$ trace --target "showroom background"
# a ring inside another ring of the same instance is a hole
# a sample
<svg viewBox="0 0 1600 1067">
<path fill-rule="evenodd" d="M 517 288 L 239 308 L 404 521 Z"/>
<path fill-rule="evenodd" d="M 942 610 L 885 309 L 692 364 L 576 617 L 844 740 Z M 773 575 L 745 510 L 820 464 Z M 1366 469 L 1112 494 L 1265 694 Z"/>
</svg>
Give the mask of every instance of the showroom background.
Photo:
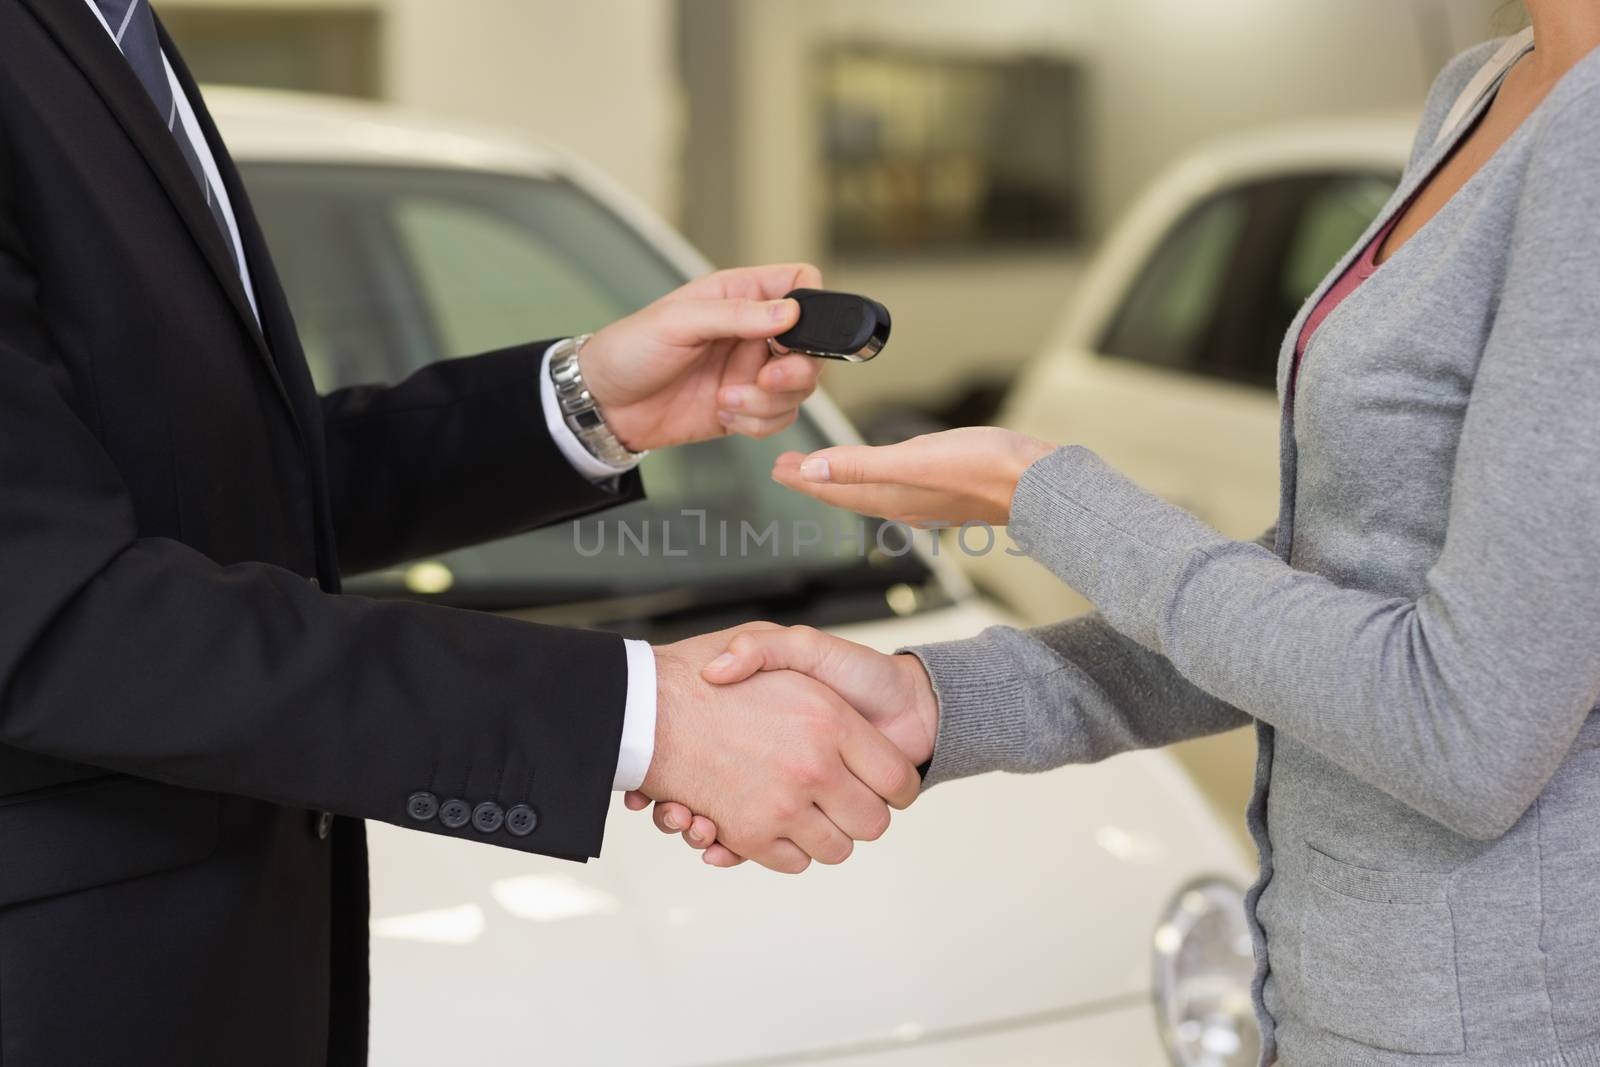
<svg viewBox="0 0 1600 1067">
<path fill-rule="evenodd" d="M 1162 168 L 1217 134 L 1305 116 L 1416 112 L 1431 79 L 1449 57 L 1516 19 L 1503 0 L 1343 0 L 1338 4 L 1260 0 L 862 0 L 369 0 L 165 0 L 158 8 L 202 80 L 366 96 L 523 133 L 582 154 L 671 220 L 717 264 L 804 259 L 822 264 L 831 284 L 871 292 L 895 310 L 900 354 L 867 375 L 834 374 L 827 384 L 841 403 L 858 416 L 890 398 L 944 408 L 975 384 L 999 385 L 1041 343 L 1069 296 L 1092 241 Z M 984 164 L 972 142 L 1007 115 L 1010 141 L 998 147 L 1014 162 L 1019 144 L 1048 147 L 1027 178 L 1059 210 L 1030 236 L 1023 217 L 1005 233 L 952 233 L 950 226 L 847 238 L 831 215 L 838 168 L 884 179 L 877 203 L 937 198 L 940 166 L 969 186 Z"/>
</svg>

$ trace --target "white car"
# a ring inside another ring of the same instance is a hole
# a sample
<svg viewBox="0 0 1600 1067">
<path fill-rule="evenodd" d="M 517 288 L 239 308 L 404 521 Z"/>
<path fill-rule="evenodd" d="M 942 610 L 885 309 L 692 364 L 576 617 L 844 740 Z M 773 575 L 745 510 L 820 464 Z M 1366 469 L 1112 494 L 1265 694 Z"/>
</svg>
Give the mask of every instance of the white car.
<svg viewBox="0 0 1600 1067">
<path fill-rule="evenodd" d="M 937 790 L 847 864 L 787 880 L 751 866 L 719 873 L 617 803 L 602 860 L 580 865 L 373 824 L 373 1062 L 380 1067 L 450 1063 L 686 1067 L 793 1064 L 860 1065 L 1253 1065 L 1247 989 L 1250 969 L 1238 888 L 1250 871 L 1240 851 L 1169 756 L 1151 752 L 1050 776 L 990 778 Z M 597 327 L 709 268 L 682 239 L 588 168 L 562 155 L 361 104 L 217 89 L 208 94 L 269 237 L 320 385 L 393 378 L 440 357 Z M 664 640 L 758 617 L 815 624 L 880 648 L 968 635 L 1008 617 L 975 595 L 951 562 L 874 526 L 836 533 L 844 517 L 770 483 L 767 470 L 777 451 L 855 439 L 848 423 L 819 395 L 793 429 L 769 441 L 730 439 L 653 454 L 644 465 L 650 498 L 607 515 L 351 580 L 368 595 L 407 596 Z M 829 531 L 741 555 L 700 534 L 724 521 Z M 683 556 L 634 549 L 646 529 Z M 626 523 L 635 540 L 596 541 Z M 1163 1035 L 1185 1058 L 1170 1062 Z"/>
<path fill-rule="evenodd" d="M 1213 143 L 1191 155 L 1153 184 L 1117 226 L 1094 259 L 1049 345 L 1016 377 L 999 418 L 1004 425 L 1047 440 L 1086 445 L 1143 486 L 1188 510 L 1229 536 L 1248 540 L 1263 532 L 1277 516 L 1279 411 L 1273 385 L 1280 343 L 1303 301 L 1371 222 L 1395 188 L 1411 150 L 1415 116 L 1303 123 L 1257 131 Z M 1082 599 L 1027 560 L 997 552 L 970 561 L 969 571 L 981 586 L 1032 623 L 1061 618 L 1086 609 Z"/>
</svg>

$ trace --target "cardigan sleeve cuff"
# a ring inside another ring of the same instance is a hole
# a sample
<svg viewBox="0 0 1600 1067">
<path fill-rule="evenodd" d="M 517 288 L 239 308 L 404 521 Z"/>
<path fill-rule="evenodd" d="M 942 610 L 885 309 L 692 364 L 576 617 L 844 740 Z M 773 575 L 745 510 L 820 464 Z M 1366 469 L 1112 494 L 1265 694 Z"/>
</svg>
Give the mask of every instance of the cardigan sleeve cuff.
<svg viewBox="0 0 1600 1067">
<path fill-rule="evenodd" d="M 1159 651 L 1161 633 L 1188 572 L 1211 551 L 1235 544 L 1183 510 L 1143 490 L 1082 447 L 1063 447 L 1028 467 L 1014 494 L 1008 532 L 1017 546 L 1094 602 L 1108 623 L 1128 637 Z M 1059 718 L 1059 688 L 1039 686 L 1040 674 L 1061 666 L 1055 662 L 1032 662 L 1014 632 L 998 626 L 970 639 L 909 648 L 926 667 L 939 705 L 939 730 L 924 786 L 995 770 L 1040 771 L 1063 761 L 1037 749 L 1040 741 L 1039 723 Z"/>
<path fill-rule="evenodd" d="M 1025 708 L 1025 680 L 1014 658 L 988 632 L 969 639 L 927 645 L 899 650 L 916 656 L 927 670 L 940 710 L 935 749 L 922 783 L 925 789 L 943 781 L 1026 765 L 1032 745 Z"/>
</svg>

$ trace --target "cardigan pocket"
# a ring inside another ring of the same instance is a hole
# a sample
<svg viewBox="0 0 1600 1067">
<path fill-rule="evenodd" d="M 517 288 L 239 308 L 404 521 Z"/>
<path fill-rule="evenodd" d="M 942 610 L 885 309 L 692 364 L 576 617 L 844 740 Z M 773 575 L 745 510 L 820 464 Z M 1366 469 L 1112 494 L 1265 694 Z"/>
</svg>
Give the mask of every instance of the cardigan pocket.
<svg viewBox="0 0 1600 1067">
<path fill-rule="evenodd" d="M 1537 801 L 1541 871 L 1542 949 L 1545 955 L 1547 985 L 1556 1032 L 1563 1044 L 1578 1045 L 1600 1037 L 1600 902 L 1593 886 L 1600 865 L 1600 765 L 1600 717 L 1592 714 L 1579 743 L 1591 747 L 1575 747 Z"/>
<path fill-rule="evenodd" d="M 1429 872 L 1392 872 L 1359 867 L 1340 861 L 1308 844 L 1309 898 L 1301 926 L 1301 972 L 1304 979 L 1307 1017 L 1316 1027 L 1374 1048 L 1410 1054 L 1458 1053 L 1464 1051 L 1464 1032 L 1456 970 L 1455 936 L 1448 897 L 1449 875 Z"/>
</svg>

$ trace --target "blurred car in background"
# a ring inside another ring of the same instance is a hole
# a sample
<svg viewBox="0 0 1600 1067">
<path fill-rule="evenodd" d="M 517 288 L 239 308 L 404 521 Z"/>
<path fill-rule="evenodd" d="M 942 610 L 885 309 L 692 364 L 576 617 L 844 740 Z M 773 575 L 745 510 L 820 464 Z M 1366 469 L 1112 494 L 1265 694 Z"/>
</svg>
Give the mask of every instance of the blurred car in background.
<svg viewBox="0 0 1600 1067">
<path fill-rule="evenodd" d="M 1052 340 L 1014 381 L 998 418 L 1003 425 L 1051 441 L 1085 445 L 1142 486 L 1185 508 L 1230 537 L 1253 539 L 1273 524 L 1277 511 L 1279 424 L 1275 377 L 1280 345 L 1301 305 L 1374 219 L 1396 187 L 1410 153 L 1415 119 L 1378 119 L 1312 122 L 1263 130 L 1219 141 L 1192 154 L 1158 180 L 1126 215 L 1097 253 Z M 983 588 L 1031 623 L 1056 619 L 1085 610 L 1085 602 L 1059 581 L 1041 581 L 1038 565 L 997 551 L 971 560 L 969 571 Z"/>
<path fill-rule="evenodd" d="M 1251 868 L 1170 756 L 1144 752 L 1064 774 L 985 778 L 934 793 L 845 865 L 786 880 L 753 867 L 713 872 L 643 818 L 614 805 L 604 860 L 584 866 L 372 823 L 373 1064 L 382 1067 L 461 1062 L 724 1067 L 802 1063 L 846 1067 L 951 1067 L 968 1064 L 1246 1067 L 1256 1061 L 1248 988 L 1252 966 L 1239 889 Z M 219 88 L 206 94 L 251 191 L 321 388 L 397 378 L 441 357 L 597 328 L 709 269 L 672 230 L 575 159 L 370 105 Z M 767 476 L 776 453 L 856 439 L 828 398 L 818 394 L 792 429 L 769 440 L 727 439 L 654 453 L 644 463 L 649 498 L 595 518 L 349 580 L 352 593 L 424 600 L 665 641 L 755 618 L 810 623 L 881 649 L 968 635 L 1009 617 L 979 596 L 931 540 L 912 543 L 779 488 Z M 784 530 L 779 543 L 723 553 L 716 532 L 723 523 Z M 787 533 L 809 523 L 822 533 L 817 543 Z"/>
<path fill-rule="evenodd" d="M 1278 506 L 1279 411 L 1274 382 L 1280 346 L 1300 306 L 1370 224 L 1396 187 L 1410 154 L 1416 117 L 1307 122 L 1220 140 L 1192 154 L 1154 183 L 1113 231 L 1094 259 L 1050 344 L 1016 377 L 996 421 L 1045 440 L 1085 445 L 1147 489 L 1185 508 L 1228 536 L 1252 540 L 1274 523 Z M 1088 602 L 1030 560 L 997 551 L 962 559 L 979 587 L 1033 625 L 1088 611 Z M 1177 745 L 1173 752 L 1242 841 L 1256 745 L 1251 730 Z"/>
</svg>

